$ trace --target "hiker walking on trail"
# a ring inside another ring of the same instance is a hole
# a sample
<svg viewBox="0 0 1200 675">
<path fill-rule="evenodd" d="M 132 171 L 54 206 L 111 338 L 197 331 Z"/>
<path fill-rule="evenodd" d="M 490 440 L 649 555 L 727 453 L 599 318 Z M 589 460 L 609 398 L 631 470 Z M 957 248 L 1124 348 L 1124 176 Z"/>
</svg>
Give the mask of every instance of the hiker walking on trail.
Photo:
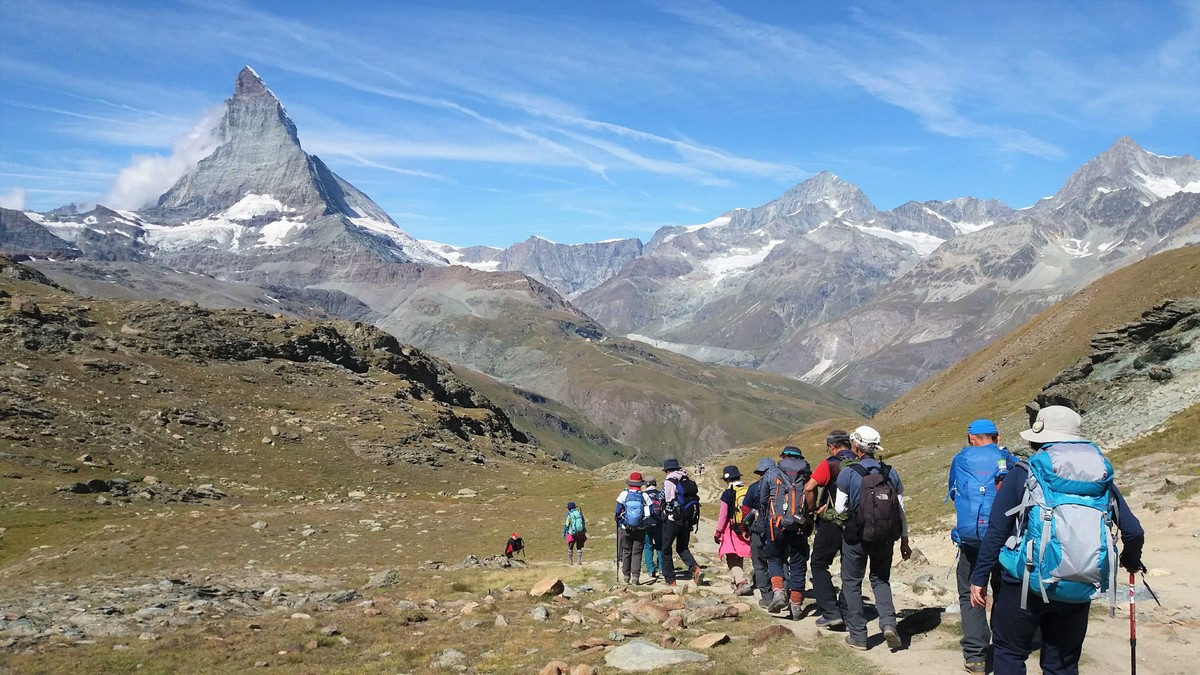
<svg viewBox="0 0 1200 675">
<path fill-rule="evenodd" d="M 1005 448 L 998 447 L 999 435 L 996 425 L 989 419 L 978 419 L 969 424 L 967 430 L 967 445 L 956 454 L 950 465 L 947 499 L 954 501 L 957 516 L 956 525 L 951 534 L 952 541 L 958 546 L 957 579 L 962 632 L 961 644 L 965 671 L 972 673 L 985 673 L 991 635 L 984 607 L 974 607 L 971 601 L 970 580 L 988 524 L 998 487 L 1003 479 L 1019 460 Z M 998 591 L 999 573 L 993 569 L 990 581 L 993 591 Z"/>
<path fill-rule="evenodd" d="M 1112 465 L 1097 446 L 1081 435 L 1082 418 L 1065 406 L 1049 406 L 1038 410 L 1030 429 L 1020 433 L 1035 452 L 1008 472 L 996 494 L 987 528 L 970 581 L 971 601 L 977 607 L 985 607 L 989 574 L 999 564 L 1002 579 L 993 604 L 992 623 L 995 674 L 1002 675 L 1024 673 L 1035 630 L 1042 629 L 1040 664 L 1044 675 L 1078 674 L 1083 642 L 1086 636 L 1091 598 L 1107 593 L 1111 607 L 1115 607 L 1118 564 L 1132 574 L 1145 570 L 1141 558 L 1145 532 L 1114 483 Z M 1114 520 L 1121 532 L 1122 549 L 1118 558 L 1112 529 Z"/>
<path fill-rule="evenodd" d="M 697 484 L 684 471 L 676 458 L 669 458 L 664 461 L 663 470 L 667 472 L 664 482 L 664 501 L 666 520 L 663 525 L 662 546 L 662 563 L 665 582 L 670 586 L 676 586 L 673 553 L 673 548 L 688 569 L 688 573 L 696 586 L 702 585 L 704 573 L 689 549 L 690 538 L 693 529 L 698 528 L 700 508 Z"/>
<path fill-rule="evenodd" d="M 890 575 L 896 539 L 900 540 L 901 555 L 906 561 L 911 555 L 903 503 L 903 488 L 898 471 L 880 461 L 877 456 L 881 449 L 879 431 L 864 425 L 850 433 L 851 448 L 857 461 L 843 463 L 836 483 L 835 512 L 848 514 L 843 529 L 841 581 L 846 604 L 844 619 L 848 632 L 845 641 L 851 648 L 867 650 L 867 632 L 862 584 L 868 572 L 882 634 L 888 646 L 894 650 L 901 646 L 890 583 Z"/>
<path fill-rule="evenodd" d="M 785 446 L 781 452 L 779 464 L 765 473 L 760 491 L 759 512 L 768 519 L 764 541 L 772 594 L 767 610 L 774 613 L 788 608 L 790 617 L 795 621 L 800 618 L 806 579 L 806 568 L 810 551 L 807 537 L 812 527 L 812 517 L 804 496 L 804 488 L 811 475 L 811 468 L 796 446 Z"/>
<path fill-rule="evenodd" d="M 753 473 L 759 477 L 757 481 L 749 486 L 741 506 L 744 522 L 749 526 L 754 587 L 758 589 L 760 595 L 759 606 L 765 609 L 769 606 L 773 596 L 771 588 L 767 559 L 767 553 L 764 547 L 767 519 L 759 510 L 764 475 L 775 466 L 774 460 L 763 457 L 759 461 Z"/>
<path fill-rule="evenodd" d="M 751 555 L 749 535 L 744 523 L 740 504 L 744 500 L 748 487 L 741 480 L 741 473 L 737 466 L 729 465 L 724 468 L 722 476 L 729 486 L 720 495 L 720 510 L 713 540 L 719 545 L 718 553 L 725 561 L 730 573 L 731 585 L 736 595 L 751 595 L 754 589 L 746 578 L 742 562 Z"/>
<path fill-rule="evenodd" d="M 656 479 L 652 476 L 644 478 L 643 492 L 649 509 L 649 516 L 645 529 L 643 552 L 643 568 L 650 576 L 656 582 L 661 572 L 661 547 L 663 524 L 665 519 L 664 508 L 664 494 L 658 489 Z"/>
<path fill-rule="evenodd" d="M 622 583 L 639 585 L 645 536 L 644 527 L 649 515 L 649 509 L 644 495 L 641 490 L 644 483 L 641 472 L 632 472 L 626 482 L 627 487 L 616 497 L 615 517 L 617 526 L 618 566 L 618 574 Z"/>
<path fill-rule="evenodd" d="M 583 550 L 587 537 L 585 520 L 581 510 L 577 508 L 574 501 L 566 503 L 567 512 L 564 520 L 563 535 L 567 540 L 568 546 L 568 565 L 575 565 L 575 553 L 578 552 L 578 564 L 582 565 Z"/>
<path fill-rule="evenodd" d="M 810 558 L 812 589 L 818 615 L 816 627 L 833 629 L 844 625 L 845 596 L 834 587 L 830 568 L 835 557 L 840 554 L 843 542 L 842 529 L 843 515 L 837 513 L 834 507 L 837 481 L 843 462 L 855 461 L 855 456 L 851 449 L 849 433 L 839 429 L 830 432 L 826 439 L 826 448 L 829 456 L 817 465 L 805 486 L 806 500 L 813 510 L 815 523 Z"/>
</svg>

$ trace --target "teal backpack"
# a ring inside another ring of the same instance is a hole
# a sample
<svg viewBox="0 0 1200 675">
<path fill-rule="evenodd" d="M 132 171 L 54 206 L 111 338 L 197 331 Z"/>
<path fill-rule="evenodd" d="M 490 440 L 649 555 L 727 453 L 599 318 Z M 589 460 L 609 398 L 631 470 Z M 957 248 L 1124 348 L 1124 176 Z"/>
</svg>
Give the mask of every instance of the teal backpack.
<svg viewBox="0 0 1200 675">
<path fill-rule="evenodd" d="M 1022 502 L 1005 515 L 1018 515 L 1014 530 L 999 554 L 1000 564 L 1006 573 L 1022 582 L 1021 608 L 1026 609 L 1026 597 L 1032 588 L 1044 599 L 1073 603 L 1084 603 L 1108 593 L 1111 606 L 1115 606 L 1117 559 L 1115 544 L 1115 497 L 1113 491 L 1113 466 L 1091 441 L 1050 443 L 1021 464 L 1029 470 Z"/>
<path fill-rule="evenodd" d="M 582 534 L 586 534 L 586 526 L 584 517 L 581 510 L 577 507 L 568 511 L 566 518 L 566 533 L 570 535 Z"/>
</svg>

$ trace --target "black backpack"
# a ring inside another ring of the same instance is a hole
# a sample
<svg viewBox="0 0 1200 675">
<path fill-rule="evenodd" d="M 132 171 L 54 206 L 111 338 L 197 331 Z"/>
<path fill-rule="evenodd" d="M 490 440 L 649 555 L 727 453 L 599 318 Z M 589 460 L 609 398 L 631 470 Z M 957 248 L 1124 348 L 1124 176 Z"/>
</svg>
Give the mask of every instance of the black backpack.
<svg viewBox="0 0 1200 675">
<path fill-rule="evenodd" d="M 676 522 L 680 524 L 688 524 L 698 529 L 700 517 L 700 503 L 698 485 L 689 477 L 685 475 L 677 480 L 671 479 L 676 484 L 675 499 L 667 505 Z"/>
<path fill-rule="evenodd" d="M 843 534 L 846 541 L 852 544 L 860 542 L 877 543 L 893 543 L 901 537 L 902 529 L 901 509 L 897 490 L 890 479 L 891 469 L 888 465 L 882 463 L 877 467 L 865 468 L 862 464 L 854 463 L 849 467 L 862 477 L 858 507 L 852 517 L 848 519 Z"/>
</svg>

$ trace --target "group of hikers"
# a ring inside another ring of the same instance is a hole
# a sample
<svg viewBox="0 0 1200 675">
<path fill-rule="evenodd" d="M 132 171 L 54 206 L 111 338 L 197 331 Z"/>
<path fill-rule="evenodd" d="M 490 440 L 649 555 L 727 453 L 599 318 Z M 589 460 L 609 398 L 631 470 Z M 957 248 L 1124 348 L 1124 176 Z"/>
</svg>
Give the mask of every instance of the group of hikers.
<svg viewBox="0 0 1200 675">
<path fill-rule="evenodd" d="M 1041 670 L 1048 675 L 1077 673 L 1092 599 L 1107 595 L 1114 606 L 1118 565 L 1132 574 L 1142 571 L 1143 529 L 1113 482 L 1113 468 L 1099 447 L 1082 436 L 1082 417 L 1066 406 L 1041 407 L 1021 437 L 1030 444 L 1024 460 L 1000 445 L 998 427 L 988 419 L 973 420 L 967 427 L 967 444 L 950 462 L 947 499 L 955 503 L 957 517 L 951 538 L 958 548 L 957 581 L 962 622 L 961 648 L 966 672 L 986 673 L 990 649 L 995 674 L 1025 673 L 1027 657 L 1039 643 Z M 811 571 L 811 597 L 819 629 L 846 629 L 845 644 L 857 650 L 869 649 L 862 584 L 869 579 L 882 638 L 892 650 L 903 646 L 889 580 L 897 542 L 902 559 L 912 557 L 901 474 L 883 461 L 880 432 L 866 425 L 852 431 L 832 430 L 825 439 L 826 455 L 813 467 L 796 446 L 784 447 L 778 459 L 760 458 L 753 482 L 745 482 L 737 465 L 725 466 L 714 537 L 734 594 L 751 596 L 757 588 L 762 608 L 798 620 L 805 616 L 806 578 Z M 703 585 L 704 571 L 688 547 L 700 523 L 699 488 L 673 457 L 662 464 L 665 475 L 661 489 L 654 478 L 632 471 L 615 503 L 618 577 L 623 584 L 641 584 L 643 568 L 653 581 L 677 584 L 676 554 L 685 566 L 684 578 Z M 587 525 L 573 501 L 564 522 L 569 564 L 581 563 Z M 835 585 L 829 568 L 841 554 L 840 591 Z M 990 616 L 986 610 L 988 593 L 994 595 Z M 1113 532 L 1120 529 L 1120 552 Z M 743 569 L 748 558 L 753 572 Z"/>
</svg>

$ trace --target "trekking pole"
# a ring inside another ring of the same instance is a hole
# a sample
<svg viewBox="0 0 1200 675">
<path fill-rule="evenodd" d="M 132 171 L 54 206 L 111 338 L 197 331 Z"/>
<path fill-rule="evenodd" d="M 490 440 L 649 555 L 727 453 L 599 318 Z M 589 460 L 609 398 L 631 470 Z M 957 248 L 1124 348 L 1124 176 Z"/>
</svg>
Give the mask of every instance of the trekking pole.
<svg viewBox="0 0 1200 675">
<path fill-rule="evenodd" d="M 1131 665 L 1131 675 L 1136 675 L 1136 624 L 1135 601 L 1135 587 L 1136 581 L 1134 573 L 1130 571 L 1129 576 L 1129 599 L 1130 633 Z"/>
</svg>

